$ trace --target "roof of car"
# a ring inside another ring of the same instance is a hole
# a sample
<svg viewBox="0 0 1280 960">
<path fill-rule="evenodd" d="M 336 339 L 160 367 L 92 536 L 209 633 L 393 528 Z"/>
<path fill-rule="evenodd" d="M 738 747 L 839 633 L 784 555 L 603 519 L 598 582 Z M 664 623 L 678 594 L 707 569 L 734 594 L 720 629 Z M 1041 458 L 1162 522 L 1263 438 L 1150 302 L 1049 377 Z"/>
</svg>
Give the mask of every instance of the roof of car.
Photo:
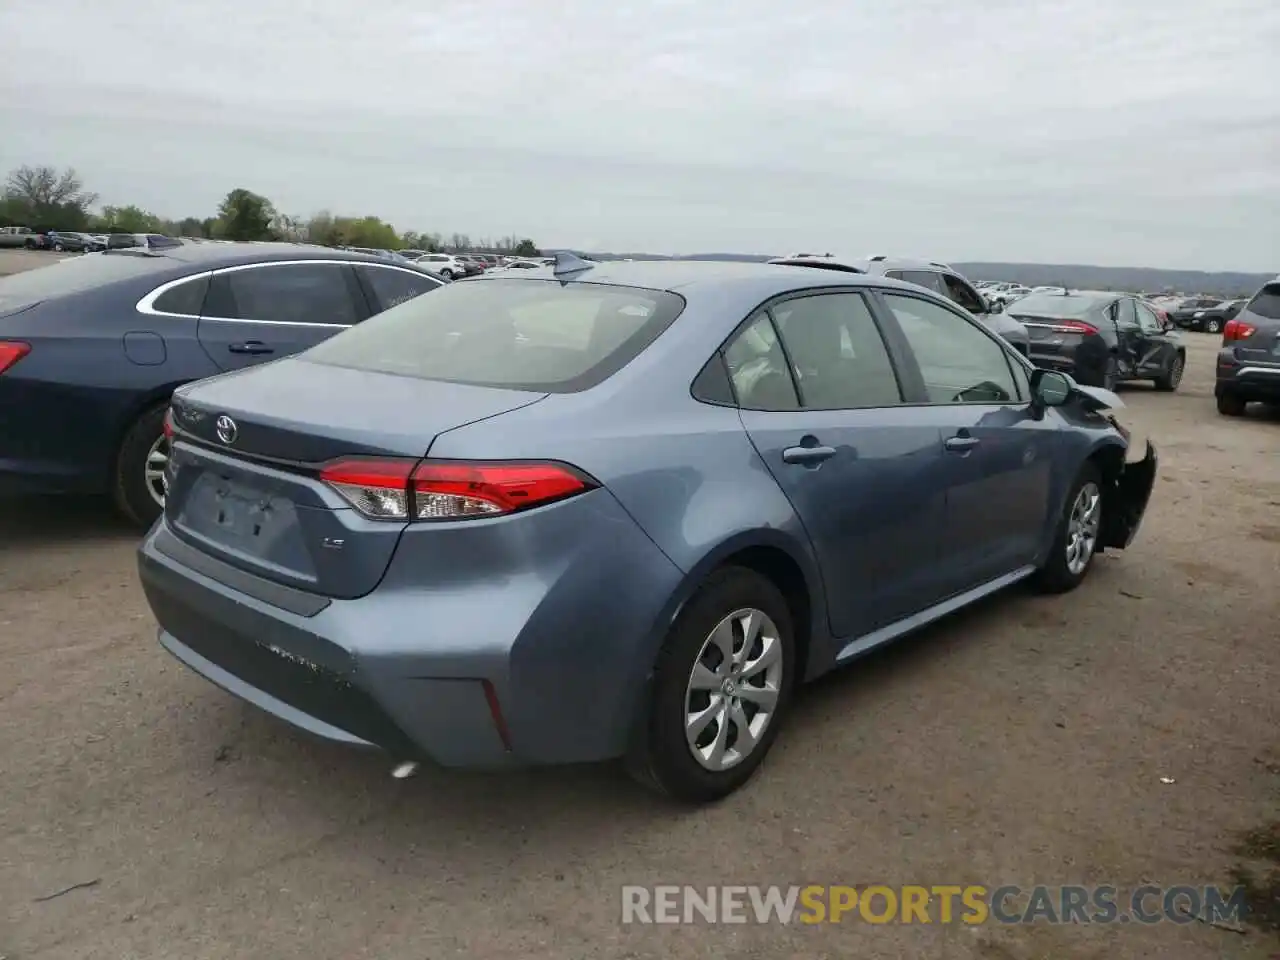
<svg viewBox="0 0 1280 960">
<path fill-rule="evenodd" d="M 98 256 L 145 256 L 163 258 L 172 261 L 174 267 L 185 264 L 229 266 L 241 264 L 284 259 L 295 260 L 315 259 L 342 260 L 387 264 L 387 258 L 369 254 L 301 244 L 264 242 L 260 243 L 231 243 L 185 244 L 148 251 L 141 251 L 136 248 L 109 251 Z"/>
<path fill-rule="evenodd" d="M 829 270 L 822 271 L 798 269 L 794 266 L 755 262 L 689 260 L 627 261 L 594 262 L 589 268 L 565 275 L 565 282 L 595 283 L 683 292 L 696 288 L 702 289 L 731 284 L 738 288 L 758 287 L 762 299 L 776 293 L 816 286 L 879 286 L 918 290 L 915 286 L 886 278 L 864 274 Z M 488 274 L 461 282 L 503 282 L 513 279 L 554 279 L 553 267 L 525 271 Z"/>
</svg>

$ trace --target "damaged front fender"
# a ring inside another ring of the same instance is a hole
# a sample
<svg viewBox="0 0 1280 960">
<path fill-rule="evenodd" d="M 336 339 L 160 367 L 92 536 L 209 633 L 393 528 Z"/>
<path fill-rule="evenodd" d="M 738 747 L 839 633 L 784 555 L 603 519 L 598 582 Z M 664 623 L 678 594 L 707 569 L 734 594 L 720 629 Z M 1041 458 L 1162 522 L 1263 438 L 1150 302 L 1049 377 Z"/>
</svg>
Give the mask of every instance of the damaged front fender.
<svg viewBox="0 0 1280 960">
<path fill-rule="evenodd" d="M 1104 513 L 1100 536 L 1102 547 L 1123 549 L 1130 545 L 1138 532 L 1152 493 L 1158 464 L 1158 456 L 1154 445 L 1148 439 L 1144 458 L 1135 462 L 1126 462 L 1110 481 L 1104 493 Z"/>
</svg>

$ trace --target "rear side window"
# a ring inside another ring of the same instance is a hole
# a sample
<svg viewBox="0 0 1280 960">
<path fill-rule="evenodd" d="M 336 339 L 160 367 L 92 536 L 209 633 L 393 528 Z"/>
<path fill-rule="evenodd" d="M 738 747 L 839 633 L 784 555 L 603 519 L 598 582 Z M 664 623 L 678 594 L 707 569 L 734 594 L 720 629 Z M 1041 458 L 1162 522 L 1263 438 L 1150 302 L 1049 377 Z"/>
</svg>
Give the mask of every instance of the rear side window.
<svg viewBox="0 0 1280 960">
<path fill-rule="evenodd" d="M 357 268 L 367 281 L 378 303 L 377 310 L 385 310 L 425 293 L 438 288 L 441 284 L 428 277 L 408 271 L 385 267 L 362 265 Z"/>
<path fill-rule="evenodd" d="M 1280 320 L 1280 283 L 1272 283 L 1265 286 L 1251 299 L 1245 309 L 1249 312 L 1261 318 L 1269 320 Z"/>
<path fill-rule="evenodd" d="M 205 275 L 174 286 L 158 297 L 151 306 L 158 312 L 198 317 L 201 313 L 209 283 L 209 277 Z"/>
<path fill-rule="evenodd" d="M 798 409 L 800 405 L 794 381 L 789 369 L 787 358 L 768 313 L 761 313 L 738 334 L 724 351 L 724 358 L 739 405 L 744 408 L 767 411 L 789 411 Z"/>
<path fill-rule="evenodd" d="M 555 282 L 521 279 L 467 281 L 443 286 L 431 295 L 411 299 L 308 351 L 305 359 L 320 363 L 435 380 L 545 392 L 573 392 L 594 386 L 630 362 L 678 317 L 684 306 L 684 299 L 670 292 L 587 283 L 564 285 Z"/>
<path fill-rule="evenodd" d="M 205 315 L 211 317 L 281 323 L 299 323 L 347 326 L 357 323 L 359 319 L 349 280 L 349 268 L 342 264 L 290 263 L 234 270 L 215 275 L 210 285 Z"/>
<path fill-rule="evenodd" d="M 940 274 L 930 271 L 908 271 L 888 271 L 886 276 L 908 282 L 942 294 L 947 296 L 947 292 L 942 282 Z"/>
<path fill-rule="evenodd" d="M 986 308 L 980 296 L 966 283 L 958 277 L 948 274 L 941 274 L 940 276 L 944 284 L 946 296 L 969 312 L 977 314 L 986 312 Z"/>
</svg>

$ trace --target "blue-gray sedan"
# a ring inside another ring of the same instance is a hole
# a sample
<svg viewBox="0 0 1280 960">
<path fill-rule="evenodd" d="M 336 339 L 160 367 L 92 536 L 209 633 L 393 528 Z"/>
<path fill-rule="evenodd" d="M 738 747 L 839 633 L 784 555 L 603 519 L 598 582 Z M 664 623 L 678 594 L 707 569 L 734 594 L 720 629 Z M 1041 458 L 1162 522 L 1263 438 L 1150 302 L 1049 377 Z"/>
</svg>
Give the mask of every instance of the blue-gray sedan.
<svg viewBox="0 0 1280 960">
<path fill-rule="evenodd" d="M 712 801 L 744 784 L 770 749 L 798 685 L 988 594 L 1027 579 L 1048 592 L 1075 588 L 1100 550 L 1129 546 L 1147 506 L 1157 465 L 1153 447 L 1128 455 L 1129 435 L 1107 410 L 1122 404 L 1111 394 L 1032 367 L 996 335 L 944 297 L 894 280 L 781 265 L 681 262 L 592 264 L 565 256 L 557 267 L 462 281 L 395 307 L 294 357 L 179 388 L 166 421 L 171 443 L 166 509 L 140 549 L 140 574 L 166 650 L 214 683 L 299 727 L 334 741 L 386 750 L 402 771 L 423 760 L 454 767 L 564 763 L 622 758 L 639 779 L 683 800 Z"/>
</svg>

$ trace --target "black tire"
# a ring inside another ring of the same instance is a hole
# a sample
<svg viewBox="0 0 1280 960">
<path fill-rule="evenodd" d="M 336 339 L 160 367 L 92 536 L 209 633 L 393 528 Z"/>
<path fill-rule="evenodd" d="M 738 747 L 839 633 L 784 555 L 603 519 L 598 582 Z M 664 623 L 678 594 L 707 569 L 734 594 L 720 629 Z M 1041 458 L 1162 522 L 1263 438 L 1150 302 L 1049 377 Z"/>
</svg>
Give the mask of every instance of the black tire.
<svg viewBox="0 0 1280 960">
<path fill-rule="evenodd" d="M 52 249 L 56 252 L 63 252 L 64 248 L 61 243 L 55 243 Z"/>
<path fill-rule="evenodd" d="M 1221 332 L 1223 324 L 1221 320 L 1217 319 L 1211 319 L 1206 322 L 1205 327 L 1206 333 L 1215 334 Z"/>
<path fill-rule="evenodd" d="M 1154 379 L 1156 389 L 1165 392 L 1171 392 L 1177 389 L 1181 381 L 1185 367 L 1185 356 L 1178 352 L 1170 362 L 1169 366 L 1161 376 Z"/>
<path fill-rule="evenodd" d="M 454 278 L 454 274 L 451 269 L 446 267 L 439 271 L 441 275 L 446 281 L 452 281 Z"/>
<path fill-rule="evenodd" d="M 1055 538 L 1048 557 L 1032 578 L 1032 586 L 1042 593 L 1055 594 L 1068 592 L 1076 588 L 1086 577 L 1098 550 L 1096 543 L 1084 567 L 1078 572 L 1073 572 L 1068 565 L 1067 553 L 1069 521 L 1082 488 L 1091 482 L 1102 492 L 1101 474 L 1096 465 L 1087 460 L 1067 494 L 1055 532 Z M 1104 513 L 1107 507 L 1104 494 L 1100 508 Z M 1099 517 L 1099 535 L 1101 530 L 1101 517 Z"/>
<path fill-rule="evenodd" d="M 789 608 L 774 583 L 748 568 L 726 567 L 714 572 L 685 607 L 668 634 L 656 662 L 644 727 L 626 762 L 631 775 L 646 787 L 685 803 L 707 803 L 722 799 L 746 783 L 763 761 L 786 718 L 795 682 L 795 643 Z M 686 694 L 693 667 L 713 629 L 734 611 L 748 607 L 764 612 L 776 625 L 781 652 L 782 672 L 774 714 L 752 752 L 727 770 L 711 771 L 695 760 L 685 735 Z"/>
<path fill-rule="evenodd" d="M 158 405 L 147 410 L 139 417 L 126 433 L 117 454 L 112 487 L 113 500 L 119 513 L 132 523 L 142 528 L 149 528 L 161 514 L 163 510 L 148 490 L 145 478 L 146 460 L 153 445 L 163 432 L 163 422 L 167 405 Z"/>
<path fill-rule="evenodd" d="M 1247 402 L 1236 394 L 1224 393 L 1217 396 L 1216 402 L 1218 413 L 1225 416 L 1238 417 L 1243 416 L 1246 411 Z"/>
<path fill-rule="evenodd" d="M 37 248 L 35 242 L 30 240 L 26 240 L 24 244 L 25 249 L 30 250 L 34 250 Z"/>
</svg>

